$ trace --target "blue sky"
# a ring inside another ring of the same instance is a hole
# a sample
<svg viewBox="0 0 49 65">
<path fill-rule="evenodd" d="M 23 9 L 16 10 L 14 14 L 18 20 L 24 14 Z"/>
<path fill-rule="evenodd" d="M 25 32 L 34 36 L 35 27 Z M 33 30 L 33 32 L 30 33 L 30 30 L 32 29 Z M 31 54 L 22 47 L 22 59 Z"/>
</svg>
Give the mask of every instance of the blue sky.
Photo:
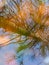
<svg viewBox="0 0 49 65">
<path fill-rule="evenodd" d="M 0 65 L 12 65 L 10 64 L 15 65 L 20 65 L 20 60 L 22 59 L 23 58 L 23 65 L 46 65 L 43 63 L 49 63 L 49 56 L 47 57 L 48 56 L 44 57 L 40 56 L 42 55 L 38 55 L 38 50 L 35 49 L 33 52 L 32 49 L 27 49 L 24 53 L 22 57 L 21 59 L 20 57 L 19 61 L 17 58 L 16 60 L 14 56 L 18 57 L 17 56 L 16 50 L 19 45 L 17 44 L 12 44 L 12 43 L 8 45 L 0 48 Z M 4 40 L 6 40 L 4 42 L 9 40 L 11 38 L 11 34 L 10 36 L 8 32 L 4 32 L 2 28 L 1 27 L 0 32 L 0 44 L 4 41 L 1 41 L 3 39 Z M 37 56 L 35 58 L 34 55 L 34 51 Z M 15 37 L 15 35 L 14 33 L 12 37 Z M 3 37 L 1 39 L 1 35 L 3 35 Z M 7 36 L 6 37 L 6 35 L 7 35 Z M 15 40 L 14 39 L 14 41 L 15 41 Z M 36 50 L 36 51 L 35 52 L 35 50 Z"/>
<path fill-rule="evenodd" d="M 19 61 L 16 59 L 12 57 L 16 55 L 16 54 L 15 50 L 16 46 L 15 44 L 10 44 L 6 46 L 1 48 L 0 51 L 0 65 L 12 65 L 10 64 L 15 65 L 20 65 Z M 28 50 L 24 53 L 23 58 L 23 64 L 26 65 L 36 65 L 41 64 L 39 65 L 44 65 L 43 60 L 44 60 L 40 55 L 34 58 L 32 58 L 33 53 L 32 50 Z M 49 57 L 48 59 L 46 58 L 45 62 L 47 62 L 47 59 L 49 63 Z M 12 59 L 11 61 L 9 60 Z M 9 63 L 8 64 L 8 62 L 9 62 Z"/>
</svg>

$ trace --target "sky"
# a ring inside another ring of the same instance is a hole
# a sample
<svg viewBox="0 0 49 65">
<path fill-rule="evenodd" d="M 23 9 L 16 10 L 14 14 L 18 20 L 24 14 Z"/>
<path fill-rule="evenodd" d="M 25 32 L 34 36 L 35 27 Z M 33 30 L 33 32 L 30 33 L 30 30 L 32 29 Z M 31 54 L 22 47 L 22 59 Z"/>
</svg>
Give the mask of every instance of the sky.
<svg viewBox="0 0 49 65">
<path fill-rule="evenodd" d="M 16 59 L 15 56 L 17 57 L 17 54 L 15 50 L 18 46 L 18 44 L 12 44 L 11 42 L 11 44 L 4 46 L 0 48 L 0 65 L 20 65 L 20 61 L 23 59 L 23 65 L 45 65 L 49 63 L 49 56 L 44 57 L 44 59 L 41 55 L 37 55 L 39 56 L 34 57 L 34 51 L 33 53 L 32 49 L 27 49 L 24 53 L 22 57 L 22 58 Z M 6 36 L 4 36 L 10 33 L 5 32 L 5 33 L 3 31 L 3 29 L 0 29 L 0 32 L 1 32 L 3 32 L 1 33 L 0 34 L 1 34 L 0 36 L 0 44 L 4 42 L 1 40 L 5 40 L 7 42 L 11 37 L 11 35 L 8 35 L 6 39 Z M 3 34 L 4 33 L 4 34 L 2 38 L 1 36 Z M 36 53 L 37 53 L 37 52 L 36 51 Z"/>
<path fill-rule="evenodd" d="M 20 61 L 17 61 L 19 60 L 14 58 L 14 57 L 16 54 L 15 50 L 16 46 L 15 44 L 10 44 L 6 46 L 5 46 L 0 49 L 0 65 L 20 65 L 20 62 L 19 64 Z M 40 56 L 35 57 L 37 58 L 32 58 L 32 54 L 33 54 L 32 50 L 28 50 L 25 54 L 24 52 L 23 59 L 23 65 L 36 65 L 40 64 L 41 65 L 46 65 L 43 63 L 48 63 L 49 61 L 49 57 L 46 57 L 45 60 Z"/>
</svg>

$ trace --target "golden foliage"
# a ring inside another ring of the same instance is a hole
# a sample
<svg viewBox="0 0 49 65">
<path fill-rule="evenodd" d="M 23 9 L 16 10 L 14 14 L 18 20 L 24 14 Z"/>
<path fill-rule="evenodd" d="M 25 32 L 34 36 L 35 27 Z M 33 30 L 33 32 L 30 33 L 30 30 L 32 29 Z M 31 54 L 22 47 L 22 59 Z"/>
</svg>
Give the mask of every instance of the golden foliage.
<svg viewBox="0 0 49 65">
<path fill-rule="evenodd" d="M 44 4 L 43 3 L 41 4 L 37 7 L 36 7 L 31 3 L 33 2 L 28 1 L 24 3 L 22 3 L 20 4 L 18 9 L 20 10 L 16 12 L 18 13 L 15 13 L 11 11 L 13 14 L 9 15 L 7 15 L 7 18 L 3 16 L 4 17 L 0 17 L 0 27 L 4 28 L 6 31 L 9 31 L 20 34 L 21 35 L 23 35 L 32 39 L 32 40 L 36 40 L 35 41 L 35 43 L 30 45 L 34 45 L 36 42 L 36 41 L 40 41 L 43 42 L 43 46 L 44 45 L 49 43 L 49 6 L 47 6 Z M 31 23 L 30 21 L 31 18 Z M 10 14 L 10 13 L 9 12 L 9 14 Z M 21 47 L 20 46 L 20 48 L 21 48 Z"/>
</svg>

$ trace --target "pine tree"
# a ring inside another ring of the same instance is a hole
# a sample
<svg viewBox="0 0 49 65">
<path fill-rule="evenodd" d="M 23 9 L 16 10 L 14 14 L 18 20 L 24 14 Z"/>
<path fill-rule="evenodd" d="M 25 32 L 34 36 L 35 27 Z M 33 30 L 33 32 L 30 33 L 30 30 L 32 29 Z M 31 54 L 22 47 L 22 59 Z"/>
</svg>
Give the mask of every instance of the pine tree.
<svg viewBox="0 0 49 65">
<path fill-rule="evenodd" d="M 20 36 L 20 40 L 19 38 L 18 43 L 21 43 L 19 49 L 18 47 L 18 52 L 25 49 L 29 48 L 33 48 L 37 45 L 40 44 L 40 46 L 39 50 L 42 50 L 43 53 L 45 53 L 46 48 L 49 49 L 49 6 L 47 5 L 46 4 L 46 0 L 32 0 L 34 1 L 30 0 L 25 1 L 21 0 L 18 2 L 18 0 L 17 1 L 13 0 L 9 1 L 11 0 L 7 1 L 8 2 L 4 1 L 6 2 L 3 7 L 0 8 L 0 28 L 4 28 L 6 30 L 4 31 L 9 31 L 9 32 L 18 34 Z M 21 40 L 22 36 L 26 37 L 23 39 L 22 38 Z M 26 41 L 28 41 L 29 39 L 30 41 L 26 43 Z"/>
</svg>

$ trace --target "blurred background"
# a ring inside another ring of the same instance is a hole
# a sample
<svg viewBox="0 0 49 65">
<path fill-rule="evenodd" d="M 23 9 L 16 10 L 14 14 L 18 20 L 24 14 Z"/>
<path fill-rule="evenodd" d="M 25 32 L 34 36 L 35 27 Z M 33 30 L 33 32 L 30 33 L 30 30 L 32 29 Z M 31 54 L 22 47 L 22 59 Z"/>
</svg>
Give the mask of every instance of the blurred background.
<svg viewBox="0 0 49 65">
<path fill-rule="evenodd" d="M 0 65 L 49 65 L 49 51 L 46 50 L 46 55 L 45 56 L 41 55 L 41 53 L 39 49 L 40 45 L 40 44 L 37 45 L 33 48 L 29 48 L 25 49 L 26 47 L 25 48 L 26 44 L 25 46 L 22 47 L 22 46 L 20 48 L 20 43 L 18 43 L 22 41 L 20 39 L 24 40 L 27 38 L 25 36 L 21 36 L 21 38 L 18 34 L 14 33 L 7 31 L 9 32 L 5 31 L 6 30 L 1 27 L 0 30 Z M 30 6 L 30 2 L 29 4 L 26 2 L 30 0 L 22 0 L 22 3 L 20 3 L 20 0 L 0 0 L 0 14 L 1 18 L 2 16 L 6 18 L 8 18 L 8 16 L 9 16 L 12 15 L 10 16 L 17 14 L 15 13 L 20 10 L 15 9 L 18 7 L 15 8 L 16 5 L 14 4 L 16 3 L 20 5 L 20 9 L 22 10 L 22 14 L 21 14 L 23 19 L 24 17 L 25 19 L 25 15 L 27 17 L 26 20 L 27 18 L 27 23 L 31 28 L 32 26 L 33 25 L 30 26 L 30 22 L 33 20 L 31 18 L 29 19 L 30 14 L 29 16 L 30 9 L 32 11 L 29 6 Z M 41 3 L 41 1 L 45 3 L 47 5 L 49 5 L 49 0 L 39 0 Z M 34 0 L 31 1 L 35 4 L 34 5 L 38 7 L 39 5 L 37 1 L 37 0 L 34 1 Z M 20 14 L 18 19 L 21 23 L 21 17 Z M 31 41 L 30 40 L 30 39 L 26 41 L 25 44 Z M 25 11 L 26 15 L 24 14 Z M 14 18 L 10 19 L 13 20 L 13 19 Z M 15 24 L 15 19 L 14 22 Z M 12 31 L 14 30 L 13 28 Z M 21 44 L 21 46 L 22 45 L 24 44 Z M 32 22 L 31 24 L 33 24 Z M 24 47 L 24 49 L 22 48 Z M 17 50 L 18 48 L 18 52 Z M 10 15 L 9 14 L 10 12 Z M 20 51 L 22 52 L 19 52 Z"/>
</svg>

